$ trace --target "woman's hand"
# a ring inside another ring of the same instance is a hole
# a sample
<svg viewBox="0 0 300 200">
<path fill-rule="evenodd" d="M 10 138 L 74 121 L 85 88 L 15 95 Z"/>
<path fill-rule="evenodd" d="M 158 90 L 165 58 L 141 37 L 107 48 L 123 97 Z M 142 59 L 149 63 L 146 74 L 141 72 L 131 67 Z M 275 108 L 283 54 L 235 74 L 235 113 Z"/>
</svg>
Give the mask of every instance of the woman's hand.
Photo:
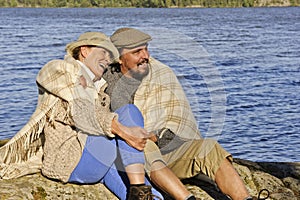
<svg viewBox="0 0 300 200">
<path fill-rule="evenodd" d="M 148 139 L 154 136 L 152 135 L 154 134 L 149 133 L 144 129 L 140 127 L 137 126 L 133 127 L 129 127 L 125 126 L 120 123 L 115 119 L 114 118 L 112 125 L 112 132 L 120 137 L 130 145 L 138 150 L 142 151 L 145 147 L 147 140 Z"/>
<path fill-rule="evenodd" d="M 146 143 L 149 136 L 148 132 L 144 129 L 140 127 L 129 127 L 121 125 L 124 126 L 120 129 L 122 129 L 122 134 L 120 137 L 126 141 L 129 145 L 141 151 L 145 148 Z"/>
</svg>

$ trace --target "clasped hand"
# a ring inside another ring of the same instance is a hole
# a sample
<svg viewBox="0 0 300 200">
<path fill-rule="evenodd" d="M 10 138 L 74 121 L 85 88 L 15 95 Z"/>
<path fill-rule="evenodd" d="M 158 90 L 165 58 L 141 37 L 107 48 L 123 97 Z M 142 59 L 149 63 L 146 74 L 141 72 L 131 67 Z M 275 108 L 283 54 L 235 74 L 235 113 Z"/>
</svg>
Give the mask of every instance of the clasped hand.
<svg viewBox="0 0 300 200">
<path fill-rule="evenodd" d="M 133 127 L 128 127 L 124 126 L 123 129 L 124 136 L 122 138 L 131 146 L 137 149 L 138 150 L 142 151 L 145 147 L 148 139 L 154 140 L 156 137 L 153 133 L 149 133 L 143 128 L 137 126 Z"/>
</svg>

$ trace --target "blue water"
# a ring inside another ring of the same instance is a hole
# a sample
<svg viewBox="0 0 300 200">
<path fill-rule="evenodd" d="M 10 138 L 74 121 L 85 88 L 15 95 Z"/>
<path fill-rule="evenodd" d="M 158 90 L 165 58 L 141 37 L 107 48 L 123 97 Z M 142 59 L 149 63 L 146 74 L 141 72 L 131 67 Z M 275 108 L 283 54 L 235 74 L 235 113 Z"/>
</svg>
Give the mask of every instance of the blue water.
<svg viewBox="0 0 300 200">
<path fill-rule="evenodd" d="M 203 137 L 211 137 L 217 139 L 225 149 L 232 153 L 236 157 L 256 161 L 300 161 L 300 140 L 298 136 L 300 131 L 300 7 L 283 8 L 183 9 L 110 9 L 42 9 L 0 8 L 0 42 L 1 56 L 0 65 L 1 69 L 0 76 L 0 139 L 12 137 L 29 119 L 35 108 L 37 101 L 37 89 L 35 83 L 36 74 L 45 63 L 53 59 L 63 58 L 65 44 L 77 38 L 83 31 L 101 31 L 109 35 L 119 27 L 128 26 L 139 28 L 151 34 L 154 38 L 149 47 L 152 55 L 172 67 L 183 85 L 198 123 Z"/>
</svg>

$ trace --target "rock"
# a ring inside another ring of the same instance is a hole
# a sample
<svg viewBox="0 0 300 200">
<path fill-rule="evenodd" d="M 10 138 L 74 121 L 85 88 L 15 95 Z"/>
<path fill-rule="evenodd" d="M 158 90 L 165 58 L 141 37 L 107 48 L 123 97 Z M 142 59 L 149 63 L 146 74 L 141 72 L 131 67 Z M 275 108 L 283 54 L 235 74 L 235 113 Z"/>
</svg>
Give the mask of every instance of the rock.
<svg viewBox="0 0 300 200">
<path fill-rule="evenodd" d="M 65 200 L 92 200 L 96 199 L 111 200 L 118 200 L 115 196 L 101 184 L 85 185 L 69 184 L 65 184 L 48 179 L 44 177 L 40 174 L 34 174 L 15 179 L 9 180 L 0 180 L 0 200 L 22 200 L 26 199 L 35 200 L 47 200 L 45 199 L 54 200 L 58 199 Z"/>
<path fill-rule="evenodd" d="M 39 174 L 34 174 L 11 180 L 0 180 L 0 200 L 22 200 L 26 199 L 35 200 L 97 200 L 118 200 L 105 186 L 100 183 L 87 185 L 67 184 L 48 179 Z M 246 185 L 251 195 L 256 196 L 261 189 L 268 189 L 270 192 L 270 200 L 300 200 L 300 162 L 291 163 L 269 162 L 255 162 L 239 159 L 235 159 L 233 164 L 239 174 Z M 213 182 L 203 176 L 199 176 L 194 178 L 183 180 L 183 182 L 189 191 L 190 190 L 197 198 L 205 200 L 211 200 L 215 199 L 220 200 L 229 200 L 229 198 L 222 194 Z"/>
<path fill-rule="evenodd" d="M 293 163 L 267 162 L 253 162 L 245 160 L 235 159 L 235 167 L 244 181 L 249 189 L 250 193 L 255 196 L 257 195 L 257 192 L 264 188 L 270 190 L 270 200 L 300 200 L 299 188 L 300 182 L 300 163 L 298 162 Z M 247 174 L 245 177 L 245 169 L 241 170 L 241 166 L 250 169 L 251 175 Z M 247 182 L 248 179 L 252 179 L 253 182 Z M 251 176 L 252 178 L 248 178 Z"/>
</svg>

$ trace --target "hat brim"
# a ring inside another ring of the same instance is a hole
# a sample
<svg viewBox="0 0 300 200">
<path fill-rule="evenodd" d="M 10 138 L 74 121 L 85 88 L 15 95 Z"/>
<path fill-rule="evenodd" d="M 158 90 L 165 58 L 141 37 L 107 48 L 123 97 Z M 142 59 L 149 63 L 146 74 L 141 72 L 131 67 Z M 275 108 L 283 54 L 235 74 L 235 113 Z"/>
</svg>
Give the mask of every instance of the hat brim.
<svg viewBox="0 0 300 200">
<path fill-rule="evenodd" d="M 78 47 L 83 46 L 95 46 L 100 47 L 105 49 L 111 53 L 111 56 L 112 62 L 117 62 L 119 58 L 119 54 L 117 49 L 116 48 L 112 43 L 111 41 L 107 39 L 103 39 L 102 41 L 86 41 L 88 40 L 82 41 L 75 41 L 70 43 L 66 46 L 66 50 L 68 54 L 72 55 L 73 50 Z"/>
<path fill-rule="evenodd" d="M 123 49 L 132 49 L 146 44 L 150 41 L 152 40 L 151 36 L 148 34 L 133 28 L 120 28 L 113 33 L 110 38 L 115 47 L 119 50 L 119 52 Z"/>
</svg>

